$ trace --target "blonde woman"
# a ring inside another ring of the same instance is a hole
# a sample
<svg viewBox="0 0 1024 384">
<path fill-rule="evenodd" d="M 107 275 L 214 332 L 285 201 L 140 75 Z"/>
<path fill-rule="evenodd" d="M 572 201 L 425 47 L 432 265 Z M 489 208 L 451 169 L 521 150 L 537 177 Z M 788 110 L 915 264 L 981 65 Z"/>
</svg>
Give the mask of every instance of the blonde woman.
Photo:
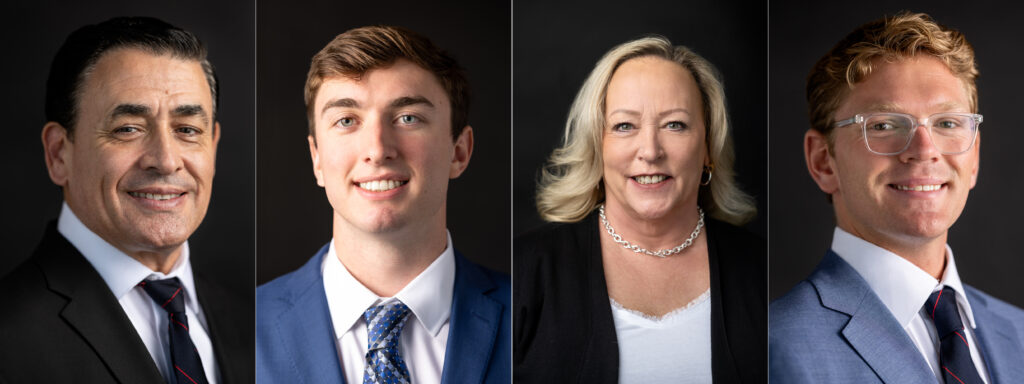
<svg viewBox="0 0 1024 384">
<path fill-rule="evenodd" d="M 576 96 L 566 125 L 563 145 L 554 151 L 542 174 L 537 196 L 538 211 L 549 224 L 517 238 L 514 245 L 514 373 L 516 382 L 708 382 L 721 383 L 766 381 L 766 345 L 765 242 L 736 227 L 755 216 L 753 199 L 740 190 L 733 179 L 733 152 L 722 86 L 712 65 L 685 47 L 677 46 L 658 36 L 628 42 L 612 49 L 597 64 Z"/>
</svg>

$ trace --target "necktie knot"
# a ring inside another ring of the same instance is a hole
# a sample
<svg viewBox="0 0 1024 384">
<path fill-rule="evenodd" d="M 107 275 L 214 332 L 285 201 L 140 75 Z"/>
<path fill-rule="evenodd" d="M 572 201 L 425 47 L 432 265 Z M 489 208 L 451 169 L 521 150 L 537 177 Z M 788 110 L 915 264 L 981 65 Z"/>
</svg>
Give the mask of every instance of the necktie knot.
<svg viewBox="0 0 1024 384">
<path fill-rule="evenodd" d="M 144 281 L 138 283 L 150 297 L 160 306 L 170 313 L 181 313 L 185 312 L 185 305 L 181 282 L 177 277 L 167 279 Z"/>
<path fill-rule="evenodd" d="M 933 320 L 938 334 L 940 338 L 944 338 L 955 332 L 962 331 L 964 327 L 959 312 L 958 303 L 957 305 L 955 290 L 947 286 L 938 291 L 934 292 L 928 299 L 925 306 L 926 311 Z"/>
<path fill-rule="evenodd" d="M 364 312 L 364 318 L 367 323 L 368 341 L 368 349 L 366 355 L 367 364 L 364 373 L 363 384 L 394 383 L 409 383 L 410 375 L 407 366 L 399 352 L 398 344 L 401 333 L 410 313 L 410 309 L 398 300 L 389 304 L 375 306 L 368 309 Z"/>
</svg>

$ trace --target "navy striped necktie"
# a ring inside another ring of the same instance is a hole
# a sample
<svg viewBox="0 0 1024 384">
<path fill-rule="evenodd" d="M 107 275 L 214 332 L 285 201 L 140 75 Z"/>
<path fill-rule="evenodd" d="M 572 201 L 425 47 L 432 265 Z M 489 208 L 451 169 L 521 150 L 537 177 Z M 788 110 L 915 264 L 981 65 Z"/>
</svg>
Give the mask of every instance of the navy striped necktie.
<svg viewBox="0 0 1024 384">
<path fill-rule="evenodd" d="M 206 384 L 207 380 L 199 354 L 190 337 L 188 320 L 185 311 L 185 302 L 181 284 L 179 279 L 175 277 L 170 279 L 146 281 L 138 283 L 158 306 L 162 307 L 168 314 L 168 328 L 170 344 L 170 351 L 176 384 Z"/>
<path fill-rule="evenodd" d="M 946 384 L 984 384 L 972 359 L 967 339 L 965 335 L 966 330 L 960 316 L 955 291 L 948 286 L 939 291 L 933 292 L 926 302 L 924 308 L 934 322 L 940 341 L 940 368 Z"/>
</svg>

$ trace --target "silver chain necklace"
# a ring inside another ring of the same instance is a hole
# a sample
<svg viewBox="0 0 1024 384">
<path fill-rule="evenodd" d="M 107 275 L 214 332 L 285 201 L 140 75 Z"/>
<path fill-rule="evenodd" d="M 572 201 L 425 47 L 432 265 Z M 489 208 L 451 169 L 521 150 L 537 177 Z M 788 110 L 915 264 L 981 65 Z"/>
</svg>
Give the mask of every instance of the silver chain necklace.
<svg viewBox="0 0 1024 384">
<path fill-rule="evenodd" d="M 699 219 L 697 223 L 696 227 L 690 235 L 688 239 L 681 244 L 671 249 L 664 249 L 653 252 L 622 239 L 621 235 L 617 234 L 608 221 L 605 212 L 605 205 L 601 204 L 599 208 L 599 216 L 607 232 L 612 238 L 614 242 L 635 253 L 643 253 L 647 255 L 660 257 L 663 258 L 680 252 L 692 245 L 693 241 L 698 237 L 704 224 L 704 211 L 698 206 Z"/>
</svg>

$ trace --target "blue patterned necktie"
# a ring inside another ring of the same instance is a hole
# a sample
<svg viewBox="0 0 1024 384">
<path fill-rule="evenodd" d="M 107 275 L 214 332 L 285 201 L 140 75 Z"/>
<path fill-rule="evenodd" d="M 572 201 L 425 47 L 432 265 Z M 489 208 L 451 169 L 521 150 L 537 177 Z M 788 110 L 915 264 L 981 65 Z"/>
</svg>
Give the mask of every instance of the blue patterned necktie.
<svg viewBox="0 0 1024 384">
<path fill-rule="evenodd" d="M 404 360 L 399 353 L 398 342 L 403 328 L 408 318 L 410 311 L 408 307 L 398 300 L 390 304 L 375 306 L 370 308 L 364 312 L 364 318 L 367 322 L 368 342 L 368 349 L 366 355 L 363 384 L 407 384 L 411 381 L 409 372 Z"/>
<path fill-rule="evenodd" d="M 152 299 L 168 313 L 168 327 L 170 351 L 176 384 L 191 384 L 208 383 L 198 352 L 189 335 L 188 320 L 185 311 L 184 295 L 179 279 L 175 277 L 170 279 L 146 281 L 138 283 Z"/>
<path fill-rule="evenodd" d="M 972 359 L 965 333 L 964 325 L 961 319 L 954 290 L 948 286 L 939 291 L 933 292 L 925 304 L 924 308 L 934 322 L 940 341 L 940 369 L 946 384 L 979 384 L 983 383 Z"/>
</svg>

